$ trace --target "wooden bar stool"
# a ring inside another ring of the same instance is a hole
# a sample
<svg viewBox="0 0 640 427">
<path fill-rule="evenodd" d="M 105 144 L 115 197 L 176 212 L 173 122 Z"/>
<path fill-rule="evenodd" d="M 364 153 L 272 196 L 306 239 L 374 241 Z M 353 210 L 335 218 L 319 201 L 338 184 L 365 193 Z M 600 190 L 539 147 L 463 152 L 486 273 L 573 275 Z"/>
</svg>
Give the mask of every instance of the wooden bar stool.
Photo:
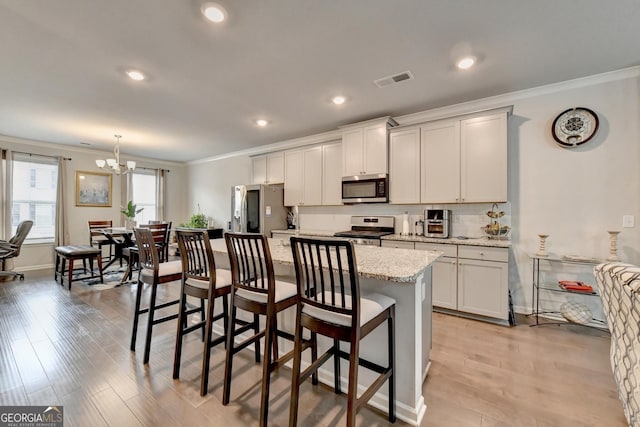
<svg viewBox="0 0 640 427">
<path fill-rule="evenodd" d="M 221 343 L 226 343 L 226 334 L 228 323 L 228 296 L 231 291 L 231 271 L 216 268 L 215 262 L 208 235 L 206 231 L 196 231 L 178 230 L 176 233 L 182 259 L 182 268 L 183 272 L 181 290 L 179 320 L 177 329 L 174 361 L 173 378 L 178 380 L 180 368 L 183 336 L 199 328 L 204 330 L 204 343 L 200 393 L 201 397 L 208 393 L 208 384 L 211 348 Z M 223 319 L 225 334 L 212 340 L 213 322 Z M 187 311 L 187 296 L 199 298 L 201 302 L 201 309 L 196 308 Z M 188 327 L 187 315 L 198 311 L 201 313 L 201 321 Z M 214 315 L 215 300 L 220 297 L 223 299 L 222 311 L 219 315 Z M 208 301 L 206 316 L 202 305 L 204 300 Z"/>
<path fill-rule="evenodd" d="M 178 318 L 178 313 L 158 318 L 155 317 L 155 311 L 179 303 L 179 299 L 168 301 L 161 304 L 156 304 L 158 285 L 177 281 L 182 279 L 182 263 L 178 261 L 159 263 L 159 256 L 152 232 L 146 228 L 136 228 L 134 232 L 139 256 L 139 264 L 138 281 L 130 349 L 135 352 L 135 347 L 139 317 L 141 314 L 148 313 L 147 329 L 143 361 L 144 365 L 149 362 L 153 325 Z M 145 283 L 151 287 L 151 295 L 148 307 L 140 309 L 142 292 Z"/>
<path fill-rule="evenodd" d="M 251 344 L 255 345 L 256 362 L 260 361 L 259 339 L 265 337 L 260 412 L 260 426 L 267 426 L 270 380 L 270 374 L 293 357 L 293 350 L 281 356 L 278 355 L 277 338 L 282 337 L 293 341 L 294 335 L 278 330 L 276 314 L 295 305 L 297 300 L 297 290 L 295 285 L 275 280 L 273 264 L 266 237 L 260 234 L 248 233 L 226 233 L 225 237 L 230 261 L 232 278 L 231 305 L 231 313 L 227 336 L 227 350 L 225 368 L 222 405 L 228 405 L 230 397 L 233 355 Z M 235 336 L 243 332 L 243 328 L 235 329 L 237 308 L 254 314 L 254 323 L 246 326 L 254 328 L 254 335 L 236 345 L 234 341 Z M 259 331 L 258 315 L 264 315 L 266 319 L 265 330 Z M 301 342 L 301 348 L 316 347 L 314 339 Z"/>
<path fill-rule="evenodd" d="M 370 294 L 361 298 L 353 243 L 345 240 L 327 240 L 292 237 L 291 241 L 297 282 L 298 305 L 296 316 L 294 357 L 289 427 L 297 426 L 297 419 L 300 384 L 333 356 L 336 393 L 340 393 L 340 357 L 349 360 L 347 408 L 347 427 L 355 426 L 356 413 L 388 379 L 389 387 L 389 421 L 395 422 L 395 339 L 394 332 L 395 300 L 384 295 Z M 387 322 L 388 336 L 388 366 L 382 366 L 360 358 L 359 351 L 360 341 L 383 322 Z M 312 364 L 301 373 L 301 356 L 304 349 L 302 338 L 303 328 L 309 329 L 313 335 L 318 334 L 334 339 L 334 345 L 318 358 L 312 355 Z M 358 366 L 362 366 L 379 374 L 369 388 L 357 399 Z M 349 342 L 351 346 L 349 354 L 339 349 L 339 341 Z"/>
</svg>

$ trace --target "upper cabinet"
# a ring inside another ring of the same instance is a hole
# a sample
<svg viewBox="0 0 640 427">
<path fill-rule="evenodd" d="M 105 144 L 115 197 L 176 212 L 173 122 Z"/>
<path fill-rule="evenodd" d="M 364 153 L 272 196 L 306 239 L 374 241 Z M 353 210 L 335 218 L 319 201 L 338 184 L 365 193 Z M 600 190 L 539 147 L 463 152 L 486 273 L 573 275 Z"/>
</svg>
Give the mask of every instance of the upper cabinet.
<svg viewBox="0 0 640 427">
<path fill-rule="evenodd" d="M 508 158 L 507 153 L 507 113 L 493 115 L 462 120 L 460 126 L 461 174 L 460 193 L 462 202 L 507 202 L 507 184 L 508 180 L 507 169 Z"/>
<path fill-rule="evenodd" d="M 342 143 L 339 141 L 335 143 L 322 145 L 322 163 L 323 167 L 322 174 L 322 205 L 342 205 L 342 200 Z"/>
<path fill-rule="evenodd" d="M 252 183 L 257 184 L 265 184 L 284 183 L 284 153 L 281 152 L 257 156 L 252 158 Z"/>
<path fill-rule="evenodd" d="M 422 167 L 420 200 L 424 203 L 460 203 L 460 121 L 449 121 L 441 122 L 421 127 L 420 132 L 421 159 Z"/>
<path fill-rule="evenodd" d="M 390 202 L 400 204 L 416 203 L 431 204 L 452 203 L 507 202 L 507 111 L 501 111 L 485 115 L 459 119 L 445 120 L 392 131 L 390 147 Z"/>
<path fill-rule="evenodd" d="M 307 149 L 287 151 L 285 155 L 284 203 L 285 206 L 291 206 L 300 205 L 305 206 L 322 205 L 322 146 L 316 146 Z"/>
<path fill-rule="evenodd" d="M 357 124 L 342 127 L 342 175 L 347 176 L 373 174 L 388 173 L 388 129 L 397 123 L 390 118 L 385 116 L 385 118 L 373 120 Z"/>
<path fill-rule="evenodd" d="M 390 187 L 390 202 L 397 204 L 419 203 L 420 199 L 420 128 L 412 128 L 392 133 L 390 137 L 390 174 L 391 178 L 389 183 Z"/>
</svg>

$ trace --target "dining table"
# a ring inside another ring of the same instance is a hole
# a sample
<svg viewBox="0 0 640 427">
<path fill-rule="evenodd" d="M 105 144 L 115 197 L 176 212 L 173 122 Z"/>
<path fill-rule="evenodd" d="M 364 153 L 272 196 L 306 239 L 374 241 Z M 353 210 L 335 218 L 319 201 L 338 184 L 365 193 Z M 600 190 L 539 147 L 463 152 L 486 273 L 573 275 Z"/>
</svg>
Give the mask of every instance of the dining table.
<svg viewBox="0 0 640 427">
<path fill-rule="evenodd" d="M 118 260 L 120 261 L 120 266 L 122 266 L 122 258 L 129 263 L 129 257 L 124 255 L 124 249 L 126 248 L 135 246 L 132 236 L 133 236 L 133 229 L 128 229 L 124 227 L 114 227 L 110 228 L 105 228 L 97 230 L 114 246 L 114 255 L 104 267 L 104 271 L 115 262 Z"/>
</svg>

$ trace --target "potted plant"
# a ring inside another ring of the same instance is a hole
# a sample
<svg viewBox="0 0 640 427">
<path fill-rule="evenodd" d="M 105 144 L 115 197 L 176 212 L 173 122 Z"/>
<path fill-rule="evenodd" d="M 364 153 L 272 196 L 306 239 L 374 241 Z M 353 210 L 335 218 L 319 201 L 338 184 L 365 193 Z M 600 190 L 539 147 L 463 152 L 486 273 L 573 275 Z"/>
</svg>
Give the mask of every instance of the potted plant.
<svg viewBox="0 0 640 427">
<path fill-rule="evenodd" d="M 201 213 L 192 215 L 187 223 L 180 224 L 181 227 L 189 228 L 204 229 L 208 228 L 208 220 L 206 216 Z"/>
<path fill-rule="evenodd" d="M 133 229 L 136 225 L 135 216 L 144 210 L 144 208 L 137 209 L 137 205 L 130 200 L 127 204 L 126 208 L 125 208 L 120 212 L 126 216 L 125 223 L 125 229 Z"/>
<path fill-rule="evenodd" d="M 202 213 L 198 213 L 192 215 L 187 223 L 180 224 L 180 227 L 198 229 L 202 229 L 207 230 L 210 238 L 222 238 L 222 229 L 210 226 L 210 222 L 208 217 Z"/>
</svg>

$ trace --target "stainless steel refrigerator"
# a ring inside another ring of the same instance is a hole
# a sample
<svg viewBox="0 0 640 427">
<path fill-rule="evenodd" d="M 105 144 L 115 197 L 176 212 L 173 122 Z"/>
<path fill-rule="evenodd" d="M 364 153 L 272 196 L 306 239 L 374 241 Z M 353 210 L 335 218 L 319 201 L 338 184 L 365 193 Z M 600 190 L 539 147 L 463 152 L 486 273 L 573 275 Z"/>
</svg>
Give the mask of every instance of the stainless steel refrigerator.
<svg viewBox="0 0 640 427">
<path fill-rule="evenodd" d="M 284 191 L 283 184 L 266 185 L 260 184 L 252 185 L 240 185 L 231 187 L 231 231 L 261 233 L 270 238 L 272 230 L 281 230 L 287 228 L 287 216 L 288 210 L 284 206 Z"/>
</svg>

